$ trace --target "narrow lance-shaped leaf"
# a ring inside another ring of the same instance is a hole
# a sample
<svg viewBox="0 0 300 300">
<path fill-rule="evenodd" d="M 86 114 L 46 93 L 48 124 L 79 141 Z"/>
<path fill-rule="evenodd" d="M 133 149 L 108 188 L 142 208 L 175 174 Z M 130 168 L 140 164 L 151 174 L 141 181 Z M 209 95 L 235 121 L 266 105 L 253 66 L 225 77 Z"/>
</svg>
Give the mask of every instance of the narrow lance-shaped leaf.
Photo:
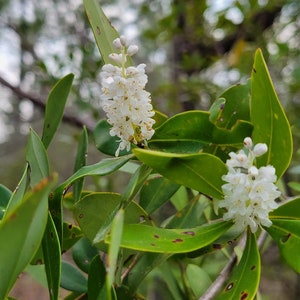
<svg viewBox="0 0 300 300">
<path fill-rule="evenodd" d="M 242 258 L 238 265 L 234 268 L 232 273 L 223 290 L 216 299 L 219 300 L 228 300 L 245 299 L 250 300 L 254 299 L 258 289 L 260 278 L 260 260 L 259 249 L 258 251 L 255 235 L 248 231 L 247 238 L 246 246 L 243 252 Z"/>
<path fill-rule="evenodd" d="M 216 222 L 193 228 L 185 229 L 167 229 L 138 224 L 124 224 L 123 233 L 121 243 L 121 247 L 142 251 L 164 253 L 184 253 L 193 251 L 201 248 L 211 243 L 215 240 L 231 227 L 233 223 L 221 221 L 216 221 Z M 106 238 L 105 242 L 109 243 L 113 242 L 109 234 Z"/>
<path fill-rule="evenodd" d="M 48 176 L 49 176 L 49 169 L 48 158 L 45 147 L 36 132 L 32 129 L 31 129 L 28 143 L 26 151 L 26 160 L 28 161 L 30 169 L 30 184 L 32 188 L 34 186 L 44 178 Z"/>
<path fill-rule="evenodd" d="M 63 116 L 65 106 L 72 84 L 74 78 L 74 74 L 68 74 L 57 82 L 55 86 L 52 89 L 48 97 L 46 105 L 45 114 L 44 124 L 42 137 L 42 141 L 46 149 L 52 140 L 61 121 Z"/>
<path fill-rule="evenodd" d="M 252 94 L 250 114 L 251 114 L 251 122 L 254 124 L 253 137 L 255 143 L 266 143 L 268 146 L 268 152 L 264 156 L 257 158 L 258 165 L 265 165 L 270 164 L 274 166 L 276 170 L 277 177 L 280 178 L 288 167 L 292 156 L 292 139 L 290 126 L 284 111 L 277 96 L 265 62 L 261 51 L 259 48 L 256 52 L 255 57 L 251 80 L 252 84 Z"/>
<path fill-rule="evenodd" d="M 117 52 L 117 49 L 112 45 L 113 40 L 117 38 L 119 35 L 118 33 L 107 18 L 102 9 L 99 3 L 99 1 L 95 0 L 83 0 L 84 4 L 89 21 L 94 34 L 95 39 L 103 60 L 106 64 L 109 63 L 115 64 L 115 62 L 109 58 L 109 54 Z M 128 57 L 127 62 L 128 65 L 131 65 L 131 59 L 132 58 Z"/>
<path fill-rule="evenodd" d="M 191 154 L 180 154 L 170 153 L 140 149 L 134 149 L 133 151 L 139 160 L 146 164 L 165 177 L 187 187 L 189 187 L 207 195 L 220 199 L 223 197 L 221 187 L 224 183 L 221 178 L 227 171 L 226 165 L 217 157 L 207 153 Z"/>
<path fill-rule="evenodd" d="M 0 299 L 5 299 L 10 289 L 16 280 L 19 273 L 23 271 L 27 264 L 29 264 L 40 245 L 43 236 L 47 221 L 48 207 L 48 195 L 54 183 L 55 178 L 44 178 L 33 190 L 33 191 L 25 195 L 25 199 L 17 206 L 8 213 L 4 217 L 0 224 L 0 243 L 1 247 L 0 264 L 1 283 L 0 286 Z"/>
<path fill-rule="evenodd" d="M 87 132 L 86 127 L 84 127 L 81 134 L 79 139 L 77 152 L 74 169 L 74 173 L 84 166 L 86 165 L 86 161 L 88 144 L 88 136 Z M 80 198 L 81 193 L 84 181 L 84 177 L 74 182 L 73 186 L 74 202 L 77 202 Z"/>
</svg>

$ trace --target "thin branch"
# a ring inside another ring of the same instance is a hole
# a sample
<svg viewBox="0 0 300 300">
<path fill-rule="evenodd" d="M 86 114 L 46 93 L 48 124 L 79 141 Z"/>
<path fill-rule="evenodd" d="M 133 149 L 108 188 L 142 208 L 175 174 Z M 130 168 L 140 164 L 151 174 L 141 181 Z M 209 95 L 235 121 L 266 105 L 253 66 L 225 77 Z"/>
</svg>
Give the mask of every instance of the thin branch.
<svg viewBox="0 0 300 300">
<path fill-rule="evenodd" d="M 220 273 L 219 275 L 209 288 L 199 299 L 200 300 L 210 300 L 215 299 L 216 296 L 224 285 L 237 261 L 237 254 L 233 253 L 228 263 L 227 264 Z M 259 250 L 262 246 L 267 236 L 267 234 L 264 230 L 259 237 L 257 243 Z M 243 238 L 240 243 L 240 245 L 245 244 L 245 238 Z"/>
<path fill-rule="evenodd" d="M 18 86 L 13 85 L 2 77 L 1 75 L 0 78 L 0 84 L 1 84 L 11 90 L 18 98 L 22 99 L 26 99 L 30 101 L 37 107 L 43 110 L 44 112 L 46 105 L 46 100 L 33 95 L 24 91 Z M 86 125 L 87 130 L 91 132 L 95 126 L 95 124 L 89 120 L 83 120 L 75 116 L 65 113 L 63 116 L 63 121 L 77 127 L 81 128 Z"/>
</svg>

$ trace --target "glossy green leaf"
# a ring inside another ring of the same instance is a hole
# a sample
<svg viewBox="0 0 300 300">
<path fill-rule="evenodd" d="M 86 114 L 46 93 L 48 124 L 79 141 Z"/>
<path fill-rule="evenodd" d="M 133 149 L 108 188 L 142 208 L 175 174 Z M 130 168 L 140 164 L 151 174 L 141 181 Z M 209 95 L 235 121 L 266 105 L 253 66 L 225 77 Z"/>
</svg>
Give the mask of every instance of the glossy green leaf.
<svg viewBox="0 0 300 300">
<path fill-rule="evenodd" d="M 111 238 L 111 242 L 109 245 L 107 261 L 108 265 L 107 268 L 106 285 L 108 297 L 109 300 L 112 299 L 111 292 L 111 288 L 113 285 L 115 281 L 115 274 L 116 274 L 118 258 L 120 247 L 122 235 L 124 222 L 124 210 L 120 209 L 115 216 L 112 223 L 110 234 Z"/>
<path fill-rule="evenodd" d="M 91 193 L 83 198 L 75 204 L 73 212 L 76 219 L 83 233 L 92 241 L 93 241 L 100 228 L 107 222 L 107 219 L 115 209 L 118 209 L 121 202 L 122 197 L 120 194 L 112 193 Z M 147 224 L 151 224 L 148 216 L 144 210 L 140 206 L 134 202 L 130 202 L 125 211 L 125 224 L 133 223 L 146 222 Z M 94 245 L 98 247 L 102 244 L 98 243 Z"/>
<path fill-rule="evenodd" d="M 185 253 L 199 249 L 211 243 L 232 226 L 231 222 L 225 222 L 216 222 L 193 228 L 185 229 L 167 229 L 138 224 L 124 224 L 123 234 L 121 243 L 121 247 L 142 251 L 164 253 Z M 111 239 L 110 235 L 107 235 L 105 242 L 110 243 Z"/>
<path fill-rule="evenodd" d="M 86 127 L 84 127 L 81 134 L 79 138 L 76 157 L 75 161 L 74 172 L 74 173 L 84 166 L 86 165 L 86 161 L 88 148 L 88 136 L 87 132 Z M 83 188 L 84 178 L 81 178 L 74 182 L 73 186 L 73 190 L 74 202 L 76 202 L 80 199 L 82 188 Z"/>
<path fill-rule="evenodd" d="M 255 56 L 255 59 L 251 78 L 252 86 L 251 113 L 251 122 L 254 124 L 253 139 L 255 143 L 266 143 L 268 146 L 268 153 L 257 159 L 258 166 L 270 164 L 274 166 L 276 170 L 277 177 L 280 178 L 286 170 L 290 162 L 292 154 L 292 139 L 290 126 L 284 111 L 277 96 L 265 62 L 261 50 L 257 49 Z"/>
<path fill-rule="evenodd" d="M 228 300 L 245 299 L 250 300 L 254 299 L 258 289 L 260 278 L 260 260 L 259 249 L 258 251 L 255 235 L 249 232 L 248 231 L 246 246 L 243 252 L 242 258 L 237 266 L 233 270 L 231 275 L 226 284 L 224 289 L 221 292 L 216 299 L 219 300 Z"/>
<path fill-rule="evenodd" d="M 241 84 L 232 86 L 219 96 L 218 102 L 213 104 L 212 108 L 210 110 L 211 114 L 210 118 L 213 123 L 218 127 L 229 129 L 233 127 L 239 120 L 250 121 L 250 83 L 249 81 L 245 84 Z M 211 118 L 213 113 L 213 119 Z"/>
<path fill-rule="evenodd" d="M 129 155 L 121 157 L 104 159 L 97 163 L 92 165 L 82 167 L 57 188 L 57 192 L 61 192 L 62 191 L 76 180 L 77 180 L 85 176 L 102 176 L 107 175 L 119 169 L 120 168 L 134 156 L 132 155 Z"/>
<path fill-rule="evenodd" d="M 73 259 L 76 264 L 83 272 L 88 273 L 89 271 L 90 266 L 91 262 L 93 259 L 98 253 L 98 249 L 91 245 L 91 243 L 88 239 L 84 237 L 79 240 L 72 248 L 72 255 Z"/>
<path fill-rule="evenodd" d="M 12 192 L 6 187 L 4 185 L 0 184 L 0 222 L 5 212 L 12 194 Z"/>
<path fill-rule="evenodd" d="M 51 90 L 47 100 L 45 111 L 44 127 L 43 128 L 42 141 L 46 149 L 47 149 L 52 140 L 61 121 L 63 116 L 65 106 L 72 84 L 74 78 L 74 74 L 68 74 L 57 82 L 55 86 Z"/>
<path fill-rule="evenodd" d="M 49 176 L 49 169 L 48 158 L 45 147 L 36 132 L 32 129 L 31 128 L 29 139 L 26 150 L 26 159 L 29 164 L 30 170 L 30 184 L 32 188 L 34 186 L 44 178 L 48 176 Z"/>
<path fill-rule="evenodd" d="M 4 217 L 0 224 L 0 243 L 1 247 L 0 264 L 1 283 L 0 288 L 0 299 L 4 299 L 20 273 L 29 264 L 40 245 L 43 236 L 47 221 L 48 209 L 48 195 L 54 182 L 54 178 L 48 178 L 50 179 L 45 179 L 40 183 L 30 192 L 26 194 L 25 198 L 21 203 L 8 213 Z"/>
<path fill-rule="evenodd" d="M 104 288 L 105 284 L 106 270 L 102 260 L 101 261 L 100 255 L 96 255 L 90 264 L 88 282 L 88 298 L 91 299 L 98 299 L 98 297 L 102 289 Z"/>
<path fill-rule="evenodd" d="M 142 149 L 134 149 L 133 151 L 138 159 L 165 177 L 177 183 L 194 189 L 202 193 L 221 199 L 223 195 L 222 192 L 221 187 L 224 183 L 221 178 L 227 171 L 225 164 L 218 158 L 212 155 L 204 153 L 196 154 L 178 154 L 161 152 Z"/>
<path fill-rule="evenodd" d="M 179 186 L 178 184 L 171 181 L 167 179 L 162 177 L 157 177 L 159 178 L 154 178 L 146 182 L 141 190 L 139 204 L 146 210 L 148 214 L 152 213 L 161 206 L 172 197 L 174 193 L 178 190 Z"/>
<path fill-rule="evenodd" d="M 151 143 L 155 143 L 163 141 L 171 143 L 182 142 L 185 147 L 188 142 L 194 143 L 193 146 L 194 148 L 196 143 L 203 148 L 212 144 L 215 146 L 219 145 L 226 146 L 231 145 L 236 146 L 242 144 L 244 138 L 251 135 L 252 131 L 252 125 L 246 121 L 238 120 L 229 130 L 217 127 L 209 120 L 210 114 L 204 111 L 188 111 L 176 115 L 170 118 L 159 127 L 156 130 L 149 144 L 151 148 Z"/>
<path fill-rule="evenodd" d="M 109 133 L 111 127 L 106 120 L 100 120 L 97 124 L 93 132 L 96 148 L 103 153 L 112 156 L 114 156 L 117 149 L 119 145 L 119 138 L 115 136 L 111 136 Z M 125 150 L 120 151 L 119 156 L 123 156 L 129 153 Z"/>
<path fill-rule="evenodd" d="M 95 39 L 97 44 L 103 60 L 106 64 L 108 63 L 117 64 L 109 58 L 109 54 L 114 53 L 118 53 L 116 48 L 112 44 L 113 40 L 119 36 L 117 32 L 105 15 L 98 1 L 96 0 L 84 0 L 84 4 L 88 18 L 94 34 Z M 128 60 L 131 61 L 130 57 Z"/>
<path fill-rule="evenodd" d="M 272 219 L 272 226 L 264 229 L 268 232 L 278 245 L 281 255 L 290 267 L 294 269 L 296 272 L 300 273 L 300 258 L 299 254 L 300 244 L 300 219 L 295 220 L 279 219 Z M 299 208 L 296 209 L 299 210 Z"/>
<path fill-rule="evenodd" d="M 59 296 L 59 292 L 61 269 L 61 251 L 60 244 L 56 229 L 52 218 L 50 214 L 48 214 L 48 220 L 42 242 L 43 255 L 48 284 L 49 296 L 51 300 L 57 300 Z"/>
<path fill-rule="evenodd" d="M 88 284 L 87 280 L 84 276 L 79 270 L 69 263 L 64 261 L 63 260 L 61 266 L 62 270 L 61 279 L 60 285 L 65 289 L 76 292 L 81 293 L 86 293 Z"/>
<path fill-rule="evenodd" d="M 277 209 L 270 213 L 270 219 L 276 218 L 277 219 L 291 219 L 300 220 L 300 208 L 299 210 L 300 204 L 300 197 L 297 197 L 283 204 L 277 208 Z"/>
<path fill-rule="evenodd" d="M 20 180 L 17 186 L 13 192 L 9 200 L 8 204 L 4 213 L 4 215 L 8 213 L 9 211 L 13 210 L 14 207 L 19 205 L 22 201 L 24 199 L 24 195 L 27 187 L 27 180 L 29 164 L 27 163 L 25 167 L 24 171 Z"/>
</svg>

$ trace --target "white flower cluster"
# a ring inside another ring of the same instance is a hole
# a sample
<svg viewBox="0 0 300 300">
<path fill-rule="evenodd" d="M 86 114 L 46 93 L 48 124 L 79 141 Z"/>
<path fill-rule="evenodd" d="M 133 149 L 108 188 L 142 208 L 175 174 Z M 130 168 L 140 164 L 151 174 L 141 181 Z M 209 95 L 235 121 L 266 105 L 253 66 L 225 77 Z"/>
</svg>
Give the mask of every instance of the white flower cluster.
<svg viewBox="0 0 300 300">
<path fill-rule="evenodd" d="M 225 196 L 224 200 L 218 201 L 218 206 L 227 209 L 223 216 L 224 220 L 233 220 L 238 230 L 245 230 L 249 225 L 252 232 L 255 233 L 260 225 L 268 227 L 272 224 L 268 216 L 269 212 L 277 208 L 278 204 L 274 201 L 282 194 L 277 189 L 275 183 L 277 179 L 274 166 L 269 165 L 258 169 L 255 165 L 255 158 L 260 156 L 267 152 L 267 145 L 259 143 L 254 146 L 250 137 L 244 138 L 245 151 L 241 150 L 237 153 L 233 152 L 229 153 L 230 159 L 226 162 L 229 172 L 221 178 L 227 183 L 221 187 Z"/>
<path fill-rule="evenodd" d="M 106 113 L 108 123 L 113 126 L 110 131 L 110 135 L 120 137 L 119 144 L 114 156 L 118 156 L 120 151 L 124 149 L 129 151 L 132 143 L 139 145 L 144 143 L 151 138 L 154 133 L 152 126 L 155 122 L 152 118 L 154 113 L 151 103 L 150 93 L 144 90 L 147 81 L 147 76 L 145 73 L 146 64 L 141 64 L 136 67 L 130 66 L 126 68 L 127 57 L 133 55 L 138 51 L 138 47 L 134 45 L 127 46 L 125 38 L 122 36 L 112 41 L 115 48 L 120 51 L 120 54 L 112 53 L 109 57 L 121 66 L 109 64 L 104 65 L 100 74 L 102 89 L 102 108 Z"/>
</svg>

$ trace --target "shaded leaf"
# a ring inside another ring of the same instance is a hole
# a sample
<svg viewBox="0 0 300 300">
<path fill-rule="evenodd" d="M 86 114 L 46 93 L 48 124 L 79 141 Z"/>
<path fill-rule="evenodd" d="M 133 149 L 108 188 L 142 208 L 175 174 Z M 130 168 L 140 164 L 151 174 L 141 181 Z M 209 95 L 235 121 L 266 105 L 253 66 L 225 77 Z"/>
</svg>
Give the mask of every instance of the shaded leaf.
<svg viewBox="0 0 300 300">
<path fill-rule="evenodd" d="M 91 299 L 98 299 L 99 294 L 100 296 L 101 289 L 103 289 L 105 285 L 105 281 L 106 271 L 105 267 L 99 255 L 96 255 L 92 261 L 91 260 L 90 267 L 88 273 L 89 273 L 88 282 L 88 298 Z"/>
<path fill-rule="evenodd" d="M 8 188 L 1 184 L 0 185 L 0 220 L 1 220 L 5 212 L 12 194 L 12 193 Z"/>
<path fill-rule="evenodd" d="M 80 293 L 84 293 L 87 292 L 87 280 L 79 270 L 69 263 L 64 261 L 62 261 L 61 268 L 62 268 L 61 281 L 60 285 L 65 289 L 76 292 Z"/>
<path fill-rule="evenodd" d="M 50 214 L 48 214 L 48 220 L 42 242 L 43 255 L 48 284 L 49 296 L 51 300 L 55 300 L 58 299 L 59 293 L 60 280 L 61 270 L 61 250 L 59 240 L 55 226 L 52 218 Z"/>
<path fill-rule="evenodd" d="M 254 143 L 266 143 L 268 147 L 268 153 L 256 159 L 257 160 L 258 166 L 271 164 L 275 167 L 277 176 L 279 179 L 283 174 L 289 165 L 292 155 L 292 139 L 290 126 L 284 111 L 277 96 L 265 62 L 261 51 L 259 48 L 256 52 L 255 57 L 251 80 L 252 84 L 251 115 L 251 121 L 254 125 L 253 136 Z"/>
<path fill-rule="evenodd" d="M 57 82 L 50 92 L 47 101 L 45 110 L 44 127 L 43 126 L 42 142 L 45 148 L 47 149 L 54 136 L 59 125 L 62 119 L 67 98 L 69 94 L 72 84 L 74 78 L 74 74 L 68 74 Z"/>
</svg>

